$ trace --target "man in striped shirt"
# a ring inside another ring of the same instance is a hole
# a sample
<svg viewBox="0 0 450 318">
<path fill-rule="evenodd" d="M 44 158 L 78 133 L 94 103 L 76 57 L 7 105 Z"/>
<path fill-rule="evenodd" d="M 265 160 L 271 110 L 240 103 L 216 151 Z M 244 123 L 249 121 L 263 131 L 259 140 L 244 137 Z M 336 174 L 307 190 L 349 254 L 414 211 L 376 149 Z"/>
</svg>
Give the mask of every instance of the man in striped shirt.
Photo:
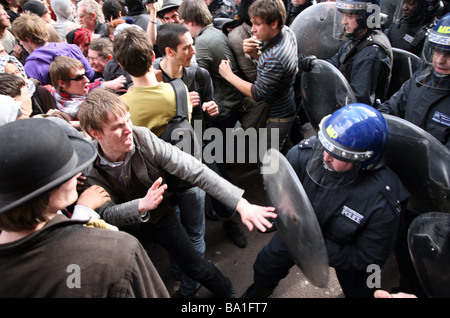
<svg viewBox="0 0 450 318">
<path fill-rule="evenodd" d="M 258 60 L 257 75 L 255 82 L 251 83 L 244 80 L 234 74 L 229 66 L 229 61 L 223 60 L 219 69 L 222 76 L 247 96 L 257 101 L 265 101 L 269 106 L 269 112 L 266 127 L 268 131 L 268 147 L 271 147 L 271 134 L 278 133 L 279 139 L 279 150 L 285 154 L 292 144 L 290 138 L 290 131 L 296 114 L 294 98 L 294 84 L 298 63 L 298 58 L 296 38 L 292 30 L 285 26 L 286 16 L 286 10 L 282 0 L 256 0 L 250 7 L 248 12 L 252 23 L 252 37 L 244 40 L 243 46 L 244 52 Z"/>
</svg>

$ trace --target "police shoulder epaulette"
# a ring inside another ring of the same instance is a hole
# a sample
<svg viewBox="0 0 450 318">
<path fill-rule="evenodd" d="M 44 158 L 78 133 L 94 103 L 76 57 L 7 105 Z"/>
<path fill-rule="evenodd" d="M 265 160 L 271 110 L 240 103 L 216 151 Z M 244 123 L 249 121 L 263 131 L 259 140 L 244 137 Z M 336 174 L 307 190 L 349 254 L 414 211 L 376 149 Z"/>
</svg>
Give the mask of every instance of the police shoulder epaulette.
<svg viewBox="0 0 450 318">
<path fill-rule="evenodd" d="M 400 214 L 401 210 L 401 206 L 400 202 L 393 192 L 392 191 L 390 186 L 388 185 L 383 185 L 380 190 L 380 191 L 391 205 L 396 213 L 399 214 Z"/>
<path fill-rule="evenodd" d="M 314 136 L 303 140 L 298 143 L 298 147 L 304 149 L 313 148 L 315 141 L 316 137 Z"/>
</svg>

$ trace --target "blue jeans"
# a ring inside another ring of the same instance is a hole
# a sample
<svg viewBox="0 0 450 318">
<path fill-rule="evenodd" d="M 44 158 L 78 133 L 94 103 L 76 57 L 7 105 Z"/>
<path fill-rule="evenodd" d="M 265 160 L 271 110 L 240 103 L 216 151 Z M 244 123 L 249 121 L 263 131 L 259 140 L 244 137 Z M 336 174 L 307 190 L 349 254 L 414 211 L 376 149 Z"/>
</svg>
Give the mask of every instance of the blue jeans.
<svg viewBox="0 0 450 318">
<path fill-rule="evenodd" d="M 193 187 L 186 190 L 181 191 L 174 194 L 178 205 L 173 207 L 178 216 L 190 239 L 194 248 L 200 257 L 204 257 L 205 247 L 205 243 L 204 239 L 205 231 L 205 191 L 197 187 Z M 182 272 L 176 262 L 171 257 L 171 269 L 175 277 L 181 280 L 180 289 L 180 293 L 185 296 L 193 294 L 200 286 L 200 284 Z"/>
</svg>

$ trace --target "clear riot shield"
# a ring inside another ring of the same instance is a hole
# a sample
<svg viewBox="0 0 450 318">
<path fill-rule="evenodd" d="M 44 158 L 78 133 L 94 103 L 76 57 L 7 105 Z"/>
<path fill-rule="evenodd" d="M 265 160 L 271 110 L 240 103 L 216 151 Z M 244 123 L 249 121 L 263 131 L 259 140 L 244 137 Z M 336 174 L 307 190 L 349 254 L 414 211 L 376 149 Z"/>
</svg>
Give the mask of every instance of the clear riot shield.
<svg viewBox="0 0 450 318">
<path fill-rule="evenodd" d="M 425 213 L 416 217 L 410 226 L 408 233 L 408 245 L 413 264 L 418 277 L 425 292 L 429 297 L 438 298 L 450 298 L 450 214 L 442 212 L 431 212 Z"/>
<path fill-rule="evenodd" d="M 333 38 L 333 25 L 336 8 L 335 2 L 322 2 L 311 6 L 302 11 L 295 19 L 290 26 L 296 36 L 298 48 L 298 55 L 299 57 L 303 56 L 314 55 L 318 58 L 323 59 L 328 59 L 335 55 L 339 49 L 345 42 Z"/>
<path fill-rule="evenodd" d="M 413 76 L 414 73 L 420 69 L 421 65 L 421 59 L 413 53 L 397 48 L 392 48 L 394 61 L 393 61 L 392 74 L 387 96 L 386 101 L 396 92 L 400 89 L 402 84 Z"/>
<path fill-rule="evenodd" d="M 305 111 L 313 127 L 317 129 L 318 125 L 323 117 L 332 113 L 336 110 L 346 105 L 357 102 L 349 83 L 340 71 L 330 63 L 324 60 L 317 59 L 312 61 L 310 71 L 303 71 L 301 78 L 301 89 L 303 101 L 305 107 Z"/>
<path fill-rule="evenodd" d="M 387 29 L 392 23 L 393 22 L 396 11 L 399 1 L 400 0 L 383 0 L 381 5 L 381 9 L 382 17 L 381 16 L 382 22 L 381 20 L 382 28 L 383 30 Z"/>
<path fill-rule="evenodd" d="M 419 214 L 433 211 L 450 212 L 450 150 L 447 148 L 430 134 L 417 126 L 401 118 L 386 114 L 383 114 L 387 120 L 389 131 L 389 140 L 385 155 L 386 164 L 397 174 L 411 194 L 411 196 L 408 201 L 408 209 Z"/>
<path fill-rule="evenodd" d="M 278 215 L 276 219 L 277 228 L 292 257 L 297 265 L 308 280 L 314 285 L 322 288 L 327 285 L 329 277 L 329 272 L 328 257 L 321 229 L 309 199 L 304 189 L 295 172 L 288 161 L 281 153 L 274 149 L 269 149 L 264 156 L 262 169 L 266 172 L 262 174 L 265 186 L 271 205 L 275 207 Z"/>
</svg>

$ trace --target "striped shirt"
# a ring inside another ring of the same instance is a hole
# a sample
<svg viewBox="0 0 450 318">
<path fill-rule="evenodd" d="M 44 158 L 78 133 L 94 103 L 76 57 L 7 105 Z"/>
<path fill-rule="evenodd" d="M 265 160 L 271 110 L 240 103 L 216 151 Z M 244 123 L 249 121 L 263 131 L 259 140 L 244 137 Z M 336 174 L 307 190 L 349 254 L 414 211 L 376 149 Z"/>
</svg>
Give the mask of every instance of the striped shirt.
<svg viewBox="0 0 450 318">
<path fill-rule="evenodd" d="M 294 86 L 295 78 L 298 68 L 298 52 L 296 38 L 292 30 L 288 27 L 284 26 L 280 33 L 272 39 L 264 44 L 261 50 L 262 52 L 259 58 L 257 69 L 257 79 L 253 84 L 251 90 L 253 98 L 257 101 L 262 100 L 270 104 L 269 118 L 283 118 L 295 116 Z"/>
</svg>

